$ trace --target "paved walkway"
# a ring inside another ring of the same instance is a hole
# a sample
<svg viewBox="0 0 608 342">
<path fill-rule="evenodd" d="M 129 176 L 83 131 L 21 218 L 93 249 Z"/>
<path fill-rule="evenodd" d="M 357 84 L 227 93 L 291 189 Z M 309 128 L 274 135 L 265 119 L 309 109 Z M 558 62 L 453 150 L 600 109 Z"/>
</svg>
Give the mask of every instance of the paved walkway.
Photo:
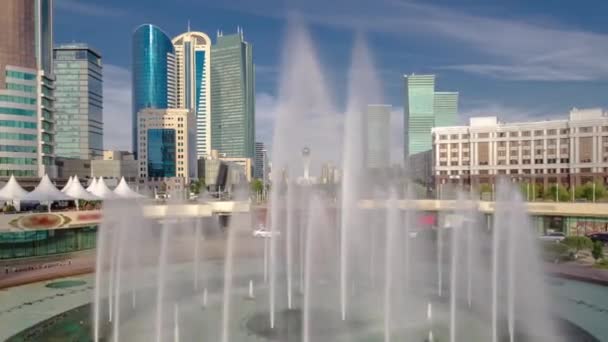
<svg viewBox="0 0 608 342">
<path fill-rule="evenodd" d="M 0 341 L 3 341 L 19 332 L 24 330 L 51 317 L 85 304 L 91 301 L 94 281 L 93 275 L 85 275 L 78 277 L 73 277 L 53 280 L 52 282 L 64 280 L 82 280 L 87 283 L 77 286 L 65 288 L 50 288 L 45 286 L 50 282 L 44 281 L 6 289 L 0 291 Z"/>
<path fill-rule="evenodd" d="M 545 267 L 548 272 L 557 276 L 577 280 L 594 283 L 601 285 L 608 286 L 608 270 L 595 268 L 589 265 L 583 265 L 573 262 L 557 264 L 546 264 Z"/>
</svg>

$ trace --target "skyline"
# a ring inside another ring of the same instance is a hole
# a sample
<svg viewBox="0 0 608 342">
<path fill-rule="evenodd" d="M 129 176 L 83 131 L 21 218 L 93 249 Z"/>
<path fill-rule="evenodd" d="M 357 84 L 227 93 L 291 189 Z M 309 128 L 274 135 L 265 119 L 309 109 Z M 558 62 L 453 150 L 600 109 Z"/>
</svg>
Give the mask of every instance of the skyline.
<svg viewBox="0 0 608 342">
<path fill-rule="evenodd" d="M 128 131 L 116 119 L 126 115 L 130 109 L 129 50 L 132 29 L 147 22 L 163 27 L 171 37 L 185 31 L 189 19 L 192 30 L 206 32 L 215 41 L 217 29 L 227 34 L 236 32 L 237 26 L 244 27 L 245 38 L 255 46 L 257 139 L 270 146 L 281 54 L 289 8 L 297 11 L 315 39 L 316 48 L 338 108 L 344 107 L 347 70 L 355 34 L 360 31 L 365 34 L 384 88 L 385 102 L 393 107 L 393 127 L 399 127 L 403 119 L 402 78 L 404 74 L 436 73 L 443 90 L 460 92 L 460 121 L 475 115 L 497 115 L 504 121 L 544 119 L 565 116 L 571 107 L 608 107 L 608 101 L 601 94 L 607 85 L 608 68 L 602 60 L 608 53 L 608 30 L 597 13 L 608 6 L 599 2 L 586 8 L 562 5 L 550 8 L 522 2 L 489 6 L 478 1 L 461 1 L 452 6 L 441 0 L 434 5 L 392 1 L 374 2 L 359 0 L 347 2 L 352 8 L 344 13 L 346 1 L 333 2 L 322 15 L 312 15 L 318 1 L 299 2 L 293 1 L 283 7 L 279 1 L 267 0 L 257 1 L 255 9 L 245 1 L 228 1 L 220 5 L 208 2 L 182 1 L 164 7 L 161 1 L 143 8 L 142 1 L 130 1 L 128 5 L 112 0 L 100 7 L 91 1 L 56 0 L 55 44 L 73 41 L 83 41 L 100 50 L 104 58 L 106 142 L 120 142 L 117 147 L 128 148 Z M 384 20 L 366 20 L 356 13 L 365 13 L 370 17 Z M 105 30 L 97 30 L 103 21 Z M 559 46 L 553 46 L 556 39 L 560 41 Z"/>
</svg>

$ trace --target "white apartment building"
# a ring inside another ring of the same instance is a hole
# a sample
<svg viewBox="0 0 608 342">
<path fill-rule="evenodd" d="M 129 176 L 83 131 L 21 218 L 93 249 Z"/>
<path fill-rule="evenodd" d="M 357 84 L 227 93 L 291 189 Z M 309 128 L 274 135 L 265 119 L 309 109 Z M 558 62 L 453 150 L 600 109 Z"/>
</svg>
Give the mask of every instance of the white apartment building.
<svg viewBox="0 0 608 342">
<path fill-rule="evenodd" d="M 146 108 L 138 112 L 138 143 L 139 177 L 145 179 L 183 178 L 187 180 L 196 177 L 196 124 L 194 115 L 187 109 L 156 109 Z"/>
<path fill-rule="evenodd" d="M 566 186 L 576 186 L 591 181 L 608 183 L 608 113 L 599 108 L 579 110 L 575 108 L 571 111 L 568 119 L 532 122 L 506 123 L 499 122 L 497 117 L 479 117 L 471 118 L 468 126 L 437 127 L 432 129 L 433 145 L 433 173 L 436 185 L 449 183 L 467 185 L 487 184 L 494 183 L 496 178 L 502 175 L 509 177 L 514 181 L 533 182 L 542 184 L 546 187 L 551 184 L 560 183 Z"/>
</svg>

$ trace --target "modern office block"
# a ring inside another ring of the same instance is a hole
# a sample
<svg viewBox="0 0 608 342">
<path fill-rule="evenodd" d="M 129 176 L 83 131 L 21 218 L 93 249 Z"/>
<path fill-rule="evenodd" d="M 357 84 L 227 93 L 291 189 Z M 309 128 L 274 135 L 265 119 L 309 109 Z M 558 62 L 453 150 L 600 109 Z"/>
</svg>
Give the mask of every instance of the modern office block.
<svg viewBox="0 0 608 342">
<path fill-rule="evenodd" d="M 145 179 L 152 178 L 179 178 L 190 179 L 196 177 L 196 155 L 195 150 L 196 146 L 195 125 L 194 115 L 187 109 L 159 109 L 145 108 L 138 113 L 138 129 L 139 145 L 138 158 L 140 166 L 140 177 Z"/>
<path fill-rule="evenodd" d="M 211 149 L 211 97 L 210 93 L 211 89 L 210 84 L 211 40 L 204 32 L 189 32 L 191 31 L 179 35 L 172 40 L 175 52 L 175 70 L 176 92 L 175 106 L 178 108 L 186 108 L 192 111 L 196 115 L 197 149 L 196 147 L 197 158 L 201 158 L 209 154 Z"/>
<path fill-rule="evenodd" d="M 176 95 L 175 84 L 175 62 L 174 47 L 170 37 L 159 28 L 153 25 L 145 24 L 136 28 L 133 34 L 132 55 L 132 145 L 133 151 L 137 157 L 138 150 L 137 113 L 144 108 L 155 108 L 159 109 L 174 108 Z"/>
<path fill-rule="evenodd" d="M 255 142 L 255 148 L 254 171 L 254 178 L 266 181 L 266 173 L 268 160 L 267 159 L 267 151 L 265 147 L 263 142 Z"/>
<path fill-rule="evenodd" d="M 103 95 L 102 90 L 103 84 L 101 55 L 84 43 L 62 44 L 54 48 L 54 66 L 56 78 L 55 105 L 57 122 L 56 127 L 56 153 L 57 157 L 84 159 L 96 159 L 102 157 L 103 149 Z"/>
<path fill-rule="evenodd" d="M 404 109 L 404 147 L 405 159 L 414 154 L 430 150 L 432 148 L 431 131 L 432 127 L 439 127 L 456 124 L 458 112 L 458 98 L 459 94 L 456 92 L 435 92 L 435 75 L 405 75 Z"/>
<path fill-rule="evenodd" d="M 50 177 L 56 177 L 55 153 L 54 96 L 54 79 L 52 61 L 53 23 L 53 0 L 4 0 L 0 13 L 0 178 L 14 175 L 18 177 L 38 177 L 48 173 Z"/>
<path fill-rule="evenodd" d="M 255 121 L 254 76 L 254 68 L 252 56 L 252 45 L 244 41 L 243 33 L 240 29 L 237 34 L 231 35 L 218 34 L 216 44 L 212 46 L 211 79 L 211 143 L 212 149 L 218 150 L 220 154 L 230 157 L 254 158 Z"/>
<path fill-rule="evenodd" d="M 391 105 L 369 105 L 365 117 L 365 151 L 364 151 L 366 167 L 370 169 L 387 169 L 390 165 L 390 141 L 391 135 L 390 133 Z"/>
</svg>

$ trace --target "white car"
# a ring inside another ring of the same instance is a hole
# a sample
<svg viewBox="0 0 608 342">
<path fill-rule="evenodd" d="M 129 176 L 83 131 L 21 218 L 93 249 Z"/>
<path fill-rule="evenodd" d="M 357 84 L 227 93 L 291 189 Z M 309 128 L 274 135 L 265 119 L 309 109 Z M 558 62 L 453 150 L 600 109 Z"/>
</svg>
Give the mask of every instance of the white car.
<svg viewBox="0 0 608 342">
<path fill-rule="evenodd" d="M 270 230 L 263 226 L 259 226 L 259 228 L 253 231 L 253 236 L 256 237 L 265 238 L 269 238 L 272 236 L 272 232 Z M 275 234 L 277 237 L 279 234 L 278 230 Z"/>
<path fill-rule="evenodd" d="M 546 234 L 548 235 L 541 236 L 538 238 L 542 241 L 549 242 L 560 242 L 565 239 L 565 234 L 560 232 L 553 232 L 551 233 Z"/>
</svg>

